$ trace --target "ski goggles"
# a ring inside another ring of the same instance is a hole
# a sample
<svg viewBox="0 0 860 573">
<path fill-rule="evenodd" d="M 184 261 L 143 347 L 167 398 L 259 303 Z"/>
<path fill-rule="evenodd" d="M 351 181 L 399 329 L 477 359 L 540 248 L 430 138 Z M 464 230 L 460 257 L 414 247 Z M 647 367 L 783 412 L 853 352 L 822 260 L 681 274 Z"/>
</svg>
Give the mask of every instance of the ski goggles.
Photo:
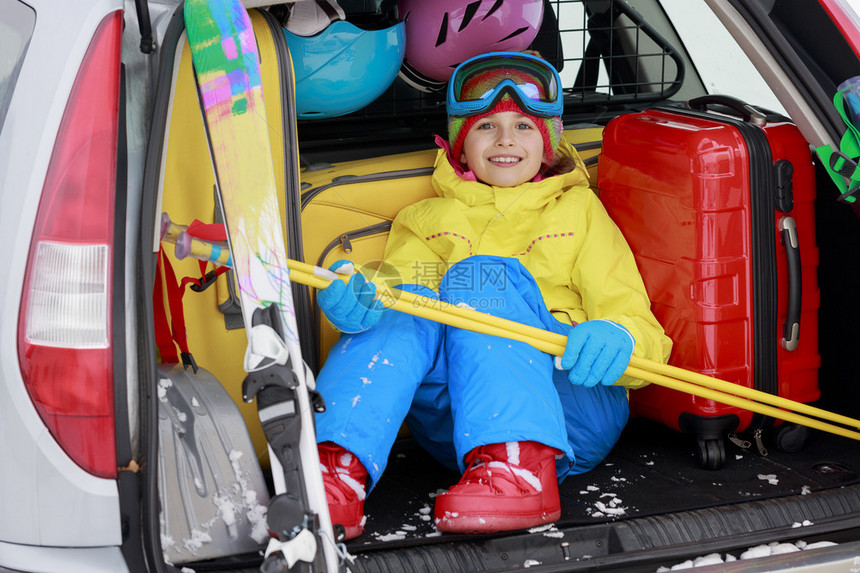
<svg viewBox="0 0 860 573">
<path fill-rule="evenodd" d="M 559 74 L 553 67 L 541 58 L 520 52 L 492 52 L 468 59 L 455 69 L 448 84 L 447 97 L 447 111 L 450 116 L 465 117 L 487 112 L 495 106 L 505 93 L 511 95 L 523 110 L 533 115 L 544 117 L 560 116 L 563 112 L 563 99 Z"/>
</svg>

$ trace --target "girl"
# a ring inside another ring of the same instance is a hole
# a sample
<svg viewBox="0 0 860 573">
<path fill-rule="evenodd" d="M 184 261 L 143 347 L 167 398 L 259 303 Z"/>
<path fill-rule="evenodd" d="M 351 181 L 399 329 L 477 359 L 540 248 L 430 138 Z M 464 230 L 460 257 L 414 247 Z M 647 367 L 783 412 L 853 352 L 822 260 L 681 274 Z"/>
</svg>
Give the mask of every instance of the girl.
<svg viewBox="0 0 860 573">
<path fill-rule="evenodd" d="M 558 361 L 526 344 L 458 329 L 397 312 L 385 312 L 369 283 L 358 273 L 347 284 L 337 280 L 317 295 L 320 308 L 343 335 L 330 352 L 316 385 L 327 401 L 327 412 L 317 415 L 317 436 L 332 521 L 345 526 L 347 540 L 362 533 L 364 496 L 379 480 L 401 423 L 405 421 L 418 443 L 444 464 L 463 473 L 460 481 L 435 499 L 435 526 L 444 532 L 491 532 L 527 528 L 560 519 L 559 481 L 569 474 L 588 471 L 603 459 L 616 442 L 628 418 L 627 389 L 645 384 L 622 375 L 633 355 L 665 363 L 672 344 L 650 311 L 650 303 L 630 249 L 590 188 L 582 160 L 561 136 L 563 104 L 557 71 L 539 57 L 525 53 L 495 52 L 472 58 L 455 69 L 448 86 L 449 135 L 437 157 L 432 182 L 438 196 L 404 208 L 396 217 L 385 249 L 385 261 L 398 271 L 400 288 L 569 336 L 564 356 Z"/>
</svg>

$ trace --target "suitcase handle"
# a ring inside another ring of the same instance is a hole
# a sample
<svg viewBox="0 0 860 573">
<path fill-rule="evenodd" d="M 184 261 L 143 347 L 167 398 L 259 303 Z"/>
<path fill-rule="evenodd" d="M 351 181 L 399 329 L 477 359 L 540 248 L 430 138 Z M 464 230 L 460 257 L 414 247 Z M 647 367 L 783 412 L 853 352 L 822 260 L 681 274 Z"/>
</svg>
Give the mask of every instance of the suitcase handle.
<svg viewBox="0 0 860 573">
<path fill-rule="evenodd" d="M 786 252 L 788 273 L 789 277 L 788 284 L 788 306 L 785 323 L 783 325 L 783 337 L 781 343 L 784 348 L 789 351 L 795 350 L 798 345 L 801 308 L 801 266 L 799 245 L 795 220 L 789 216 L 784 216 L 779 219 L 778 226 Z"/>
<path fill-rule="evenodd" d="M 686 105 L 690 109 L 698 111 L 706 111 L 709 105 L 717 105 L 729 108 L 737 114 L 741 116 L 745 122 L 760 126 L 767 125 L 767 116 L 756 108 L 740 99 L 731 96 L 719 94 L 711 94 L 689 100 Z"/>
</svg>

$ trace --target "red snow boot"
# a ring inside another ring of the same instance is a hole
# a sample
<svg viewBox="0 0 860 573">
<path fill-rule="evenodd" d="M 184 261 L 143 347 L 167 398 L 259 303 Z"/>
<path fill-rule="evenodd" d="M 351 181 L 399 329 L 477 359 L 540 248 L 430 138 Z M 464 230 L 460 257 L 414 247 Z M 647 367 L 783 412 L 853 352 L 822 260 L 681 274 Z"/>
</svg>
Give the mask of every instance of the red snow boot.
<svg viewBox="0 0 860 573">
<path fill-rule="evenodd" d="M 527 441 L 491 444 L 475 448 L 465 457 L 469 465 L 458 484 L 436 497 L 435 510 L 435 524 L 439 531 L 457 533 L 487 533 L 527 528 L 557 521 L 561 513 L 555 462 L 555 456 L 560 450 L 535 442 Z"/>
<path fill-rule="evenodd" d="M 368 473 L 355 455 L 333 442 L 318 443 L 318 449 L 327 501 L 332 523 L 342 525 L 345 529 L 345 540 L 352 539 L 362 534 L 365 520 L 363 509 L 366 492 Z"/>
</svg>

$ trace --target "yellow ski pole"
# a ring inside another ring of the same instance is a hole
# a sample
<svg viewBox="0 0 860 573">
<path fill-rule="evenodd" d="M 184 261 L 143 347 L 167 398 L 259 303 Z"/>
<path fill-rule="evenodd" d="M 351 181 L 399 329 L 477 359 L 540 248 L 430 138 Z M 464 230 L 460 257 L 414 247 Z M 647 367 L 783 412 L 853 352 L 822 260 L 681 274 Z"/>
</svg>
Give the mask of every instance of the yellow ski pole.
<svg viewBox="0 0 860 573">
<path fill-rule="evenodd" d="M 231 254 L 226 244 L 219 244 L 187 235 L 187 226 L 177 224 L 171 221 L 167 213 L 162 213 L 161 222 L 161 240 L 174 244 L 176 257 L 181 260 L 188 256 L 205 261 L 209 261 L 224 266 L 232 266 Z"/>
<path fill-rule="evenodd" d="M 800 415 L 801 413 L 860 429 L 860 421 L 805 404 L 744 387 L 722 380 L 676 367 L 633 357 L 625 373 L 630 376 L 704 398 L 854 439 L 860 440 L 860 433 Z M 567 339 L 562 335 L 411 293 L 380 286 L 377 297 L 389 308 L 456 327 L 524 342 L 552 355 L 562 356 Z M 335 279 L 348 279 L 347 275 L 338 275 L 326 269 L 298 261 L 288 260 L 292 281 L 319 289 L 326 288 Z M 190 246 L 186 255 L 205 260 L 213 260 L 213 249 L 209 242 L 193 238 L 185 239 Z M 183 227 L 171 223 L 168 232 L 163 235 L 163 240 L 174 242 L 187 236 Z"/>
<path fill-rule="evenodd" d="M 675 367 L 667 366 L 662 373 L 659 368 L 665 365 L 634 357 L 625 373 L 632 377 L 765 415 L 834 433 L 842 436 L 860 440 L 860 433 L 852 431 L 793 413 L 782 408 L 855 427 L 860 427 L 860 421 L 783 398 Z M 386 307 L 457 327 L 524 342 L 552 355 L 560 356 L 564 353 L 566 342 L 565 336 L 480 312 L 404 291 L 395 291 L 382 287 L 379 296 Z M 319 288 L 325 288 L 331 280 L 324 275 L 332 272 L 295 260 L 288 264 L 296 282 Z M 682 378 L 679 373 L 691 376 L 695 381 Z"/>
<path fill-rule="evenodd" d="M 860 441 L 860 433 L 835 425 L 786 410 L 773 407 L 763 403 L 744 399 L 738 396 L 694 384 L 652 372 L 641 370 L 635 367 L 629 366 L 625 374 L 669 388 L 736 407 L 779 419 Z"/>
<path fill-rule="evenodd" d="M 629 363 L 631 367 L 669 377 L 765 403 L 780 408 L 784 408 L 857 428 L 860 428 L 860 420 L 855 419 L 754 389 L 745 387 L 717 378 L 669 365 L 659 363 L 634 356 Z M 484 324 L 492 324 L 509 331 L 517 332 L 522 336 L 518 339 L 528 343 L 530 339 L 541 340 L 564 347 L 567 338 L 562 335 L 484 313 L 453 305 L 447 305 L 443 311 L 466 317 Z M 400 296 L 412 304 L 421 304 L 417 295 L 407 292 L 393 296 Z M 425 299 L 436 305 L 440 304 L 433 299 Z"/>
</svg>

